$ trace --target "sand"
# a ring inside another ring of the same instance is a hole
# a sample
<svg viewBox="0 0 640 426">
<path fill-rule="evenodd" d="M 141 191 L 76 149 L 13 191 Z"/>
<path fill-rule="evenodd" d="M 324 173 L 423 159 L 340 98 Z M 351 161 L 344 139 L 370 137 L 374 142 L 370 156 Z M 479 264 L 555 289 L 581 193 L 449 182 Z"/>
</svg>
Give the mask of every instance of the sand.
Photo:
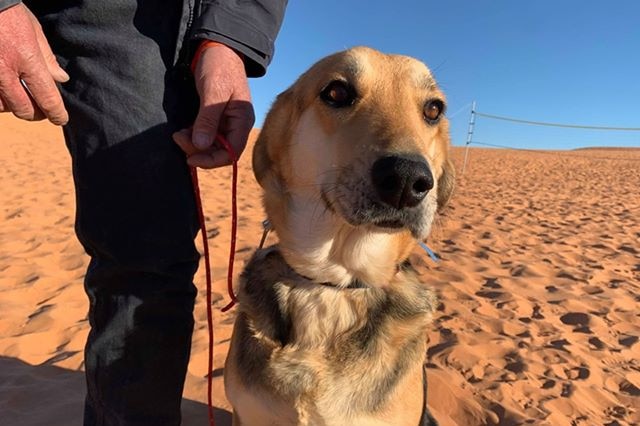
<svg viewBox="0 0 640 426">
<path fill-rule="evenodd" d="M 429 404 L 442 425 L 525 424 L 572 425 L 640 425 L 640 266 L 640 150 L 583 150 L 567 152 L 532 152 L 473 148 L 465 176 L 460 177 L 451 206 L 438 221 L 429 243 L 443 260 L 435 265 L 417 245 L 412 257 L 425 282 L 436 290 L 442 302 L 428 337 Z M 82 351 L 88 328 L 82 280 L 88 259 L 73 235 L 74 199 L 69 160 L 59 129 L 44 123 L 23 123 L 5 114 L 0 115 L 0 404 L 1 424 L 62 426 L 81 424 L 84 386 Z M 217 426 L 230 425 L 229 406 L 223 395 L 222 372 L 234 314 L 219 312 L 227 301 L 225 277 L 229 238 L 229 170 L 200 173 L 213 260 L 216 337 L 214 383 Z M 207 343 L 203 268 L 195 278 L 200 292 L 195 312 L 196 326 L 183 403 L 184 425 L 206 425 L 206 397 Z M 240 221 L 236 270 L 240 269 L 260 240 L 262 215 L 257 186 L 250 170 L 249 154 L 241 162 Z M 463 150 L 453 149 L 455 163 L 461 168 Z"/>
</svg>

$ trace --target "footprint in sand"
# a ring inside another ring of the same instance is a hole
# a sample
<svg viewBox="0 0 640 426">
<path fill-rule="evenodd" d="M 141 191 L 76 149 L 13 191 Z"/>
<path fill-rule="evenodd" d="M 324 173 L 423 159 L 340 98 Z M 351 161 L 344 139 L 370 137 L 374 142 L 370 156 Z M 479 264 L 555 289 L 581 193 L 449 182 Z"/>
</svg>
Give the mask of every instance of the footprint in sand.
<svg viewBox="0 0 640 426">
<path fill-rule="evenodd" d="M 492 289 L 502 288 L 502 286 L 498 283 L 497 282 L 498 278 L 492 277 L 483 277 L 485 280 L 485 284 L 484 282 L 483 287 L 494 288 Z"/>
<path fill-rule="evenodd" d="M 592 332 L 589 327 L 590 319 L 590 315 L 585 313 L 579 312 L 571 312 L 561 316 L 560 320 L 563 324 L 568 325 L 574 326 L 573 332 L 578 332 L 591 334 Z"/>
<path fill-rule="evenodd" d="M 624 284 L 624 281 L 622 280 L 617 279 L 613 279 L 609 281 L 608 286 L 608 287 L 612 289 L 616 289 L 620 287 L 621 284 Z"/>
<path fill-rule="evenodd" d="M 515 277 L 519 277 L 522 276 L 527 269 L 526 265 L 518 265 L 514 267 L 510 270 L 510 272 L 511 276 Z"/>
<path fill-rule="evenodd" d="M 556 383 L 556 381 L 552 379 L 548 379 L 544 381 L 544 382 L 541 386 L 542 389 L 551 389 L 555 387 Z"/>
<path fill-rule="evenodd" d="M 636 386 L 625 379 L 624 379 L 620 382 L 619 386 L 620 392 L 630 396 L 636 397 L 640 396 L 640 389 Z"/>
<path fill-rule="evenodd" d="M 570 383 L 563 383 L 562 385 L 561 396 L 566 398 L 570 397 L 573 393 L 573 385 Z"/>
<path fill-rule="evenodd" d="M 605 410 L 605 414 L 606 416 L 611 418 L 612 417 L 619 419 L 623 419 L 627 416 L 627 411 L 625 407 L 621 406 L 613 406 L 611 407 L 610 407 Z M 606 424 L 605 426 L 609 425 L 620 424 L 616 421 L 612 421 L 612 422 Z"/>
<path fill-rule="evenodd" d="M 475 295 L 484 298 L 498 301 L 503 302 L 511 299 L 511 294 L 507 292 L 498 290 L 502 288 L 502 286 L 496 282 L 498 278 L 492 277 L 485 277 L 485 282 L 483 285 L 484 289 L 476 292 Z"/>
<path fill-rule="evenodd" d="M 545 317 L 541 312 L 541 308 L 539 305 L 535 305 L 533 306 L 532 317 L 534 319 L 539 319 L 537 320 L 545 319 Z"/>
<path fill-rule="evenodd" d="M 509 293 L 498 291 L 482 290 L 475 293 L 478 296 L 489 299 L 504 299 L 509 297 Z"/>
<path fill-rule="evenodd" d="M 523 373 L 527 369 L 525 363 L 516 351 L 511 353 L 507 354 L 504 358 L 506 362 L 505 369 L 517 374 Z"/>
<path fill-rule="evenodd" d="M 607 346 L 597 337 L 592 337 L 588 339 L 589 344 L 593 346 L 596 350 L 601 350 L 605 348 Z"/>
<path fill-rule="evenodd" d="M 618 247 L 618 250 L 627 252 L 636 255 L 640 253 L 634 248 L 628 245 L 622 245 Z"/>
<path fill-rule="evenodd" d="M 567 346 L 571 346 L 570 342 L 563 338 L 564 339 L 553 340 L 547 345 L 545 347 L 559 350 L 563 351 L 567 353 L 570 353 L 570 351 L 564 347 Z"/>
<path fill-rule="evenodd" d="M 629 348 L 631 348 L 634 344 L 638 342 L 639 338 L 638 336 L 631 335 L 629 336 L 623 336 L 618 338 L 618 343 Z"/>
<path fill-rule="evenodd" d="M 439 330 L 441 343 L 435 345 L 428 348 L 427 353 L 427 360 L 430 360 L 438 354 L 455 345 L 458 344 L 458 339 L 456 335 L 450 329 L 442 326 Z"/>
<path fill-rule="evenodd" d="M 207 239 L 212 239 L 216 237 L 220 234 L 220 230 L 219 227 L 212 227 L 214 228 L 207 229 Z"/>
<path fill-rule="evenodd" d="M 584 366 L 575 367 L 565 370 L 567 377 L 572 380 L 584 380 L 590 377 L 591 373 L 588 367 Z"/>
<path fill-rule="evenodd" d="M 483 250 L 479 250 L 474 253 L 473 256 L 479 259 L 481 259 L 485 260 L 489 259 L 489 256 L 487 252 Z"/>
</svg>

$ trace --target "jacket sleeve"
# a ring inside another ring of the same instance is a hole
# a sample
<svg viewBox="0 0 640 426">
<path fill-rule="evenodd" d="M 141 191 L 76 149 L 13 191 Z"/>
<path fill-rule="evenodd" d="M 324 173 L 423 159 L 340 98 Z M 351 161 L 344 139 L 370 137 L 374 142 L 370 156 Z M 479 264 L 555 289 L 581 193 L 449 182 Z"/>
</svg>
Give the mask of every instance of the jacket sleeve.
<svg viewBox="0 0 640 426">
<path fill-rule="evenodd" d="M 192 28 L 192 38 L 197 41 L 201 39 L 208 39 L 222 43 L 236 50 L 244 55 L 245 66 L 248 77 L 259 77 L 264 75 L 274 53 L 274 42 L 283 21 L 287 0 L 203 0 Z"/>
<path fill-rule="evenodd" d="M 2 11 L 21 2 L 20 0 L 0 0 L 0 11 Z"/>
</svg>

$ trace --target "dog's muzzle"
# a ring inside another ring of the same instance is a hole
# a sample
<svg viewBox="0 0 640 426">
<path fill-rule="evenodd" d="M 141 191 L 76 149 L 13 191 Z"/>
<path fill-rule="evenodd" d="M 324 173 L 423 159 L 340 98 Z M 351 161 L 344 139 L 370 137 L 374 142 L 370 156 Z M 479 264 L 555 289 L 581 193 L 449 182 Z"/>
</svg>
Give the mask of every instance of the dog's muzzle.
<svg viewBox="0 0 640 426">
<path fill-rule="evenodd" d="M 329 210 L 339 215 L 353 226 L 370 225 L 390 230 L 406 229 L 410 231 L 415 238 L 423 238 L 428 234 L 436 207 L 435 198 L 428 193 L 435 187 L 434 179 L 427 162 L 422 156 L 413 154 L 395 154 L 380 156 L 368 167 L 362 171 L 370 176 L 364 176 L 360 170 L 346 169 L 338 177 L 336 185 L 326 185 L 334 190 L 323 189 L 322 199 Z"/>
<path fill-rule="evenodd" d="M 418 156 L 399 156 L 395 155 L 379 158 L 373 165 L 371 171 L 373 185 L 381 201 L 385 204 L 398 210 L 417 206 L 434 186 L 433 176 L 426 162 Z"/>
</svg>

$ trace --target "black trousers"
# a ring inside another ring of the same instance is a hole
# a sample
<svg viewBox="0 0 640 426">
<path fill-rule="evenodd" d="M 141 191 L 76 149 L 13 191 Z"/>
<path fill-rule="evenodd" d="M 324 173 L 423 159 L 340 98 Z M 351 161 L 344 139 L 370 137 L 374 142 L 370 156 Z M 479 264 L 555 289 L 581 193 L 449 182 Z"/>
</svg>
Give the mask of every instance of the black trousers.
<svg viewBox="0 0 640 426">
<path fill-rule="evenodd" d="M 52 47 L 71 80 L 62 86 L 63 97 L 71 118 L 63 133 L 71 155 L 77 201 L 76 234 L 91 258 L 85 281 L 85 288 L 90 302 L 89 317 L 91 328 L 85 351 L 87 389 L 84 426 L 180 425 L 180 405 L 190 350 L 196 290 L 192 281 L 200 258 L 193 241 L 198 229 L 190 178 L 184 155 L 171 139 L 171 132 L 192 124 L 197 110 L 197 96 L 187 71 L 180 63 L 184 52 L 183 43 L 191 15 L 190 1 L 108 0 L 59 0 L 25 2 L 39 18 Z"/>
</svg>

